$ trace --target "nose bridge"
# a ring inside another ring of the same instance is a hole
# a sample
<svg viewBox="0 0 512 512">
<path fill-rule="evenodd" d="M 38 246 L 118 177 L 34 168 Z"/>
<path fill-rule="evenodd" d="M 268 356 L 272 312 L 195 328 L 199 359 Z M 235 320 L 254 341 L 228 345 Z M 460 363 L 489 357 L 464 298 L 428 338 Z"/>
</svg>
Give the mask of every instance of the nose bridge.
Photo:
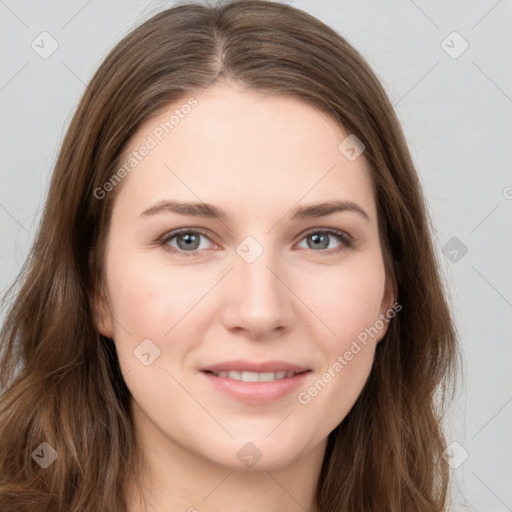
<svg viewBox="0 0 512 512">
<path fill-rule="evenodd" d="M 248 330 L 254 335 L 281 329 L 291 324 L 293 314 L 290 299 L 290 294 L 286 287 L 281 281 L 280 270 L 282 266 L 277 254 L 270 245 L 270 236 L 265 242 L 261 242 L 252 237 L 248 237 L 237 246 L 234 262 L 234 267 L 227 285 L 229 289 L 226 295 L 224 318 L 228 328 L 242 328 Z"/>
<path fill-rule="evenodd" d="M 244 297 L 239 297 L 250 302 L 255 306 L 270 305 L 276 299 L 276 295 L 280 295 L 282 285 L 275 275 L 276 271 L 279 266 L 275 252 L 268 241 L 265 243 L 265 247 L 260 243 L 253 239 L 242 242 L 237 248 L 238 259 L 235 263 L 235 275 L 242 286 L 241 290 Z"/>
</svg>

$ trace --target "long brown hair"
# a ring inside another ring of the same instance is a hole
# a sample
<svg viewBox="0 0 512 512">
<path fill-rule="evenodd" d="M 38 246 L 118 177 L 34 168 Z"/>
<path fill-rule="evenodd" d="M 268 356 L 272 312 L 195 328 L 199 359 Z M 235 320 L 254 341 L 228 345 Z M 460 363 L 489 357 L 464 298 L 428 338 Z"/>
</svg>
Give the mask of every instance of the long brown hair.
<svg viewBox="0 0 512 512">
<path fill-rule="evenodd" d="M 95 271 L 102 273 L 103 249 L 113 202 L 122 183 L 100 200 L 96 192 L 118 171 L 123 150 L 140 125 L 173 103 L 205 88 L 220 78 L 231 80 L 253 90 L 296 97 L 327 113 L 363 142 L 375 189 L 386 275 L 396 286 L 401 309 L 378 347 L 370 377 L 354 408 L 330 435 L 316 494 L 321 512 L 439 512 L 447 508 L 448 470 L 440 455 L 445 447 L 441 426 L 442 405 L 453 381 L 457 352 L 456 337 L 433 248 L 431 230 L 419 182 L 398 121 L 383 88 L 362 57 L 345 39 L 310 15 L 284 4 L 250 0 L 230 2 L 213 7 L 187 3 L 162 11 L 127 35 L 109 54 L 88 85 L 65 136 L 55 168 L 40 227 L 30 255 L 11 293 L 13 298 L 1 335 L 0 396 L 0 509 L 4 512 L 25 510 L 125 512 L 124 485 L 136 458 L 129 392 L 123 380 L 112 341 L 98 334 L 94 326 L 92 299 Z M 58 453 L 58 460 L 43 470 L 31 455 L 45 441 Z"/>
</svg>

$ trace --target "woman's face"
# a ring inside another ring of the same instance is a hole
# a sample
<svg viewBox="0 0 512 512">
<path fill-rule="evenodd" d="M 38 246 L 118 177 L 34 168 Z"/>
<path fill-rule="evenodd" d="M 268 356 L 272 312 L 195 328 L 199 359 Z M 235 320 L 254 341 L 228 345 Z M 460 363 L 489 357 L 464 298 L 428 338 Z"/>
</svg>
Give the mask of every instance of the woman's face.
<svg viewBox="0 0 512 512">
<path fill-rule="evenodd" d="M 259 94 L 222 83 L 175 104 L 159 116 L 145 123 L 130 142 L 131 161 L 116 196 L 105 254 L 105 300 L 99 304 L 98 329 L 115 341 L 123 376 L 133 397 L 136 428 L 145 443 L 160 454 L 184 453 L 234 469 L 281 467 L 315 453 L 323 453 L 327 436 L 347 415 L 363 388 L 371 368 L 376 345 L 385 333 L 393 294 L 385 294 L 385 278 L 371 178 L 361 148 L 327 116 L 297 99 Z"/>
</svg>

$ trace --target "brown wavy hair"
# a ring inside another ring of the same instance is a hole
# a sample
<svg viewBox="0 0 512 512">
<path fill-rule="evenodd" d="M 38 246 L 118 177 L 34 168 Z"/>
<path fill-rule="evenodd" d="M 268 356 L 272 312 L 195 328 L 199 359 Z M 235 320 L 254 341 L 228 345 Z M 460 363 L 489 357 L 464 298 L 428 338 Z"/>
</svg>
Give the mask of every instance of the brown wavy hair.
<svg viewBox="0 0 512 512">
<path fill-rule="evenodd" d="M 122 377 L 113 341 L 98 334 L 94 322 L 95 274 L 101 275 L 104 247 L 113 202 L 122 184 L 99 201 L 94 192 L 114 175 L 124 149 L 140 125 L 187 95 L 203 90 L 219 79 L 231 80 L 251 90 L 298 98 L 326 113 L 365 143 L 365 157 L 371 168 L 387 279 L 394 283 L 402 310 L 392 321 L 384 339 L 378 346 L 369 380 L 348 416 L 330 433 L 316 493 L 320 512 L 441 512 L 448 504 L 448 468 L 440 456 L 445 446 L 441 424 L 446 397 L 451 396 L 457 365 L 457 339 L 432 242 L 432 231 L 419 181 L 399 123 L 381 84 L 359 53 L 340 35 L 310 15 L 284 4 L 250 0 L 211 5 L 185 4 L 166 9 L 140 25 L 112 49 L 87 86 L 62 143 L 38 233 L 31 252 L 7 299 L 10 304 L 1 334 L 0 387 L 0 510 L 6 511 L 126 512 L 124 486 L 137 458 L 131 415 L 131 396 Z M 58 452 L 58 460 L 44 470 L 30 456 L 43 441 L 48 443 Z"/>
</svg>

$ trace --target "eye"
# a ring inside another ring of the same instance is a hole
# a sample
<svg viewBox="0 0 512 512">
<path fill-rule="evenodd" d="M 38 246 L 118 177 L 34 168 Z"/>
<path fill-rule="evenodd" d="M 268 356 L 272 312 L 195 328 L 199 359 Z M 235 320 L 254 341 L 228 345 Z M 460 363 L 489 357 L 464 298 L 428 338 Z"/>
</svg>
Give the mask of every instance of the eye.
<svg viewBox="0 0 512 512">
<path fill-rule="evenodd" d="M 332 229 L 325 229 L 321 230 L 317 229 L 307 233 L 305 237 L 302 240 L 306 242 L 307 248 L 315 250 L 315 252 L 325 252 L 329 254 L 340 251 L 347 247 L 351 246 L 352 242 L 351 238 L 345 233 L 341 231 Z M 334 239 L 338 241 L 339 245 L 333 247 L 330 242 Z"/>
<path fill-rule="evenodd" d="M 211 242 L 211 240 L 203 233 L 199 231 L 187 229 L 184 230 L 172 232 L 164 236 L 160 243 L 166 250 L 179 253 L 185 257 L 192 256 L 197 256 L 196 251 L 209 248 L 207 243 L 202 243 L 201 237 L 202 238 Z"/>
</svg>

